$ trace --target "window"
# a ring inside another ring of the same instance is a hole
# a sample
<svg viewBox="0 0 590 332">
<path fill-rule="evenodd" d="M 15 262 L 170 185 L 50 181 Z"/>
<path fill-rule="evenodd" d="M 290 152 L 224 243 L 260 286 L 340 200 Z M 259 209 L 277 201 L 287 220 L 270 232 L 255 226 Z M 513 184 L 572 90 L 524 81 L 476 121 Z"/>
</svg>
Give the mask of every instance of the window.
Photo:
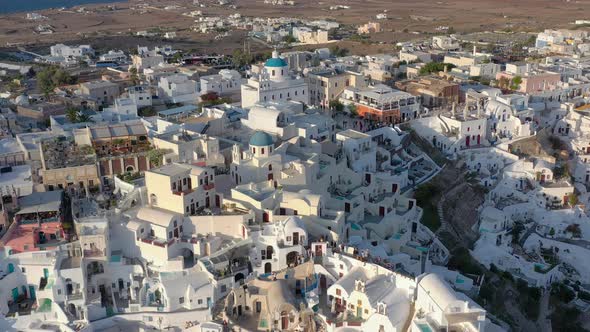
<svg viewBox="0 0 590 332">
<path fill-rule="evenodd" d="M 22 266 L 21 270 L 24 274 L 26 271 L 27 270 L 23 267 Z"/>
<path fill-rule="evenodd" d="M 336 289 L 336 294 L 337 296 L 341 296 L 341 290 L 340 289 Z"/>
<path fill-rule="evenodd" d="M 198 302 L 197 302 L 200 306 L 203 302 L 203 300 L 202 299 L 198 299 Z"/>
<path fill-rule="evenodd" d="M 264 154 L 265 153 L 265 149 L 263 148 L 261 148 L 261 154 Z"/>
<path fill-rule="evenodd" d="M 357 303 L 358 306 L 362 306 L 362 301 L 360 300 L 358 300 Z"/>
<path fill-rule="evenodd" d="M 291 240 L 291 236 L 287 236 L 286 238 L 287 242 L 290 242 Z"/>
<path fill-rule="evenodd" d="M 225 293 L 227 290 L 227 286 L 225 285 L 221 285 L 221 288 L 220 289 L 222 293 Z"/>
<path fill-rule="evenodd" d="M 168 236 L 170 238 L 172 238 L 173 234 L 172 231 L 169 231 Z"/>
<path fill-rule="evenodd" d="M 179 300 L 179 304 L 183 304 L 184 302 L 184 297 L 180 297 Z"/>
</svg>

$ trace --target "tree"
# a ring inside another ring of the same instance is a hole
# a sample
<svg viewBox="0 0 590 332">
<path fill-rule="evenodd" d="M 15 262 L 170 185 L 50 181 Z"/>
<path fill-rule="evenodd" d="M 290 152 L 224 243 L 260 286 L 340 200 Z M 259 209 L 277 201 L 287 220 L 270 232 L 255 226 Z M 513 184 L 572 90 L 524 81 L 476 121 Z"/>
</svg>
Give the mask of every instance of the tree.
<svg viewBox="0 0 590 332">
<path fill-rule="evenodd" d="M 510 79 L 509 79 L 506 77 L 503 76 L 499 78 L 498 83 L 498 87 L 501 89 L 507 89 L 509 87 L 510 83 Z"/>
<path fill-rule="evenodd" d="M 574 193 L 572 193 L 568 195 L 568 202 L 571 207 L 573 207 L 578 204 L 578 196 Z"/>
<path fill-rule="evenodd" d="M 136 67 L 132 67 L 129 69 L 130 75 L 130 79 L 133 85 L 137 85 L 141 82 L 140 81 L 137 68 Z"/>
<path fill-rule="evenodd" d="M 172 58 L 172 62 L 177 63 L 181 63 L 183 58 L 183 54 L 181 52 L 177 52 L 177 54 L 176 52 Z"/>
<path fill-rule="evenodd" d="M 431 62 L 429 62 L 420 69 L 420 74 L 423 75 L 434 73 L 442 71 L 447 67 L 448 71 L 455 67 L 455 65 L 447 63 Z"/>
<path fill-rule="evenodd" d="M 78 109 L 71 107 L 69 107 L 66 111 L 66 118 L 72 123 L 76 123 L 78 118 Z"/>
<path fill-rule="evenodd" d="M 336 100 L 331 100 L 329 103 L 329 107 L 332 111 L 339 112 L 343 112 L 344 110 L 344 106 L 340 101 Z"/>
<path fill-rule="evenodd" d="M 517 90 L 519 89 L 522 82 L 522 77 L 520 76 L 516 76 L 512 79 L 510 88 L 513 90 Z"/>
<path fill-rule="evenodd" d="M 208 102 L 213 101 L 219 99 L 219 97 L 218 93 L 213 91 L 214 92 L 206 92 L 205 94 L 201 95 L 201 100 L 204 102 Z"/>
<path fill-rule="evenodd" d="M 65 84 L 72 84 L 76 82 L 76 78 L 70 76 L 67 72 L 62 69 L 54 66 L 50 66 L 37 73 L 37 81 L 38 87 L 46 96 L 50 94 L 56 87 Z"/>
<path fill-rule="evenodd" d="M 346 56 L 349 52 L 349 50 L 345 48 L 342 48 L 337 45 L 334 45 L 330 47 L 330 53 L 336 57 L 341 57 Z"/>
<path fill-rule="evenodd" d="M 521 234 L 524 230 L 524 226 L 520 223 L 515 223 L 512 229 L 511 233 L 512 237 L 512 241 L 513 243 L 517 243 L 520 237 L 520 232 Z"/>
<path fill-rule="evenodd" d="M 434 196 L 438 194 L 439 190 L 436 186 L 431 183 L 427 182 L 429 183 L 422 184 L 417 187 L 414 193 L 414 196 L 419 204 L 423 204 L 431 200 Z"/>
<path fill-rule="evenodd" d="M 252 63 L 253 59 L 252 55 L 248 53 L 243 52 L 241 49 L 235 49 L 232 55 L 232 62 L 234 66 L 234 67 L 239 68 L 243 67 L 251 63 Z"/>
<path fill-rule="evenodd" d="M 581 237 L 582 233 L 581 229 L 579 224 L 571 224 L 566 227 L 565 231 L 570 233 L 575 237 Z"/>
<path fill-rule="evenodd" d="M 348 107 L 347 106 L 349 113 L 350 111 L 351 116 L 355 117 L 358 116 L 358 113 L 356 105 L 352 104 L 349 104 Z"/>
<path fill-rule="evenodd" d="M 297 39 L 292 36 L 293 35 L 288 35 L 283 38 L 283 42 L 290 44 L 293 43 L 297 42 Z"/>
<path fill-rule="evenodd" d="M 158 167 L 162 165 L 162 163 L 164 155 L 168 153 L 170 151 L 163 149 L 153 149 L 148 152 L 147 158 L 154 167 Z"/>
</svg>

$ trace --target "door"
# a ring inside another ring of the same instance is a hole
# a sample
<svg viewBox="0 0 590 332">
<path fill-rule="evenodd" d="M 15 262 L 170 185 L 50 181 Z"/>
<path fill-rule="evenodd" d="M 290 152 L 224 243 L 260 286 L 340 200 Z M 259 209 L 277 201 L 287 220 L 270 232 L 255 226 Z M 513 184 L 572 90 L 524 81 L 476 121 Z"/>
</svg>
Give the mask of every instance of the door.
<svg viewBox="0 0 590 332">
<path fill-rule="evenodd" d="M 19 288 L 13 288 L 12 291 L 12 299 L 14 303 L 16 303 L 18 299 L 19 294 L 18 289 Z"/>
<path fill-rule="evenodd" d="M 362 309 L 359 305 L 359 307 L 357 307 L 357 317 L 362 317 Z"/>
<path fill-rule="evenodd" d="M 294 232 L 293 235 L 293 245 L 298 245 L 299 243 L 299 234 L 298 232 Z"/>
<path fill-rule="evenodd" d="M 267 212 L 264 212 L 263 215 L 263 222 L 269 222 L 269 216 Z"/>
<path fill-rule="evenodd" d="M 320 245 L 316 245 L 315 250 L 315 255 L 319 257 L 322 256 L 323 252 L 322 251 L 322 246 Z"/>
<path fill-rule="evenodd" d="M 396 193 L 397 191 L 397 189 L 398 185 L 396 184 L 392 184 L 392 193 Z"/>
<path fill-rule="evenodd" d="M 221 203 L 220 205 L 220 197 L 219 195 L 215 195 L 215 205 L 216 207 L 220 207 Z"/>
<path fill-rule="evenodd" d="M 289 319 L 286 313 L 284 313 L 281 318 L 282 323 L 281 324 L 282 330 L 284 330 L 288 329 L 288 325 Z"/>
<path fill-rule="evenodd" d="M 32 298 L 32 300 L 36 299 L 36 294 L 34 286 L 29 286 L 29 296 L 31 300 Z"/>
<path fill-rule="evenodd" d="M 48 279 L 49 272 L 48 268 L 44 268 L 43 271 L 45 280 L 46 279 Z"/>
<path fill-rule="evenodd" d="M 272 266 L 270 262 L 267 262 L 265 265 L 264 271 L 265 275 L 267 273 L 271 273 L 272 271 Z"/>
<path fill-rule="evenodd" d="M 11 263 L 9 263 L 8 266 L 8 273 L 13 273 L 15 269 L 13 264 Z"/>
<path fill-rule="evenodd" d="M 379 214 L 380 216 L 384 216 L 385 214 L 385 207 L 379 207 Z"/>
<path fill-rule="evenodd" d="M 481 138 L 479 134 L 477 137 L 477 144 L 480 145 L 480 142 Z"/>
<path fill-rule="evenodd" d="M 271 181 L 275 178 L 274 177 L 273 173 L 269 173 L 267 177 L 267 180 Z"/>
<path fill-rule="evenodd" d="M 350 211 L 350 203 L 346 202 L 345 205 L 345 212 L 349 213 Z"/>
<path fill-rule="evenodd" d="M 466 139 L 466 147 L 469 147 L 470 145 L 470 136 L 467 136 Z"/>
<path fill-rule="evenodd" d="M 372 183 L 371 182 L 371 174 L 367 173 L 366 175 L 365 173 L 365 182 L 368 184 Z"/>
<path fill-rule="evenodd" d="M 205 205 L 207 209 L 208 208 L 210 207 L 210 197 L 206 197 L 206 201 Z"/>
<path fill-rule="evenodd" d="M 238 305 L 238 316 L 241 316 L 242 314 L 242 305 Z"/>
</svg>

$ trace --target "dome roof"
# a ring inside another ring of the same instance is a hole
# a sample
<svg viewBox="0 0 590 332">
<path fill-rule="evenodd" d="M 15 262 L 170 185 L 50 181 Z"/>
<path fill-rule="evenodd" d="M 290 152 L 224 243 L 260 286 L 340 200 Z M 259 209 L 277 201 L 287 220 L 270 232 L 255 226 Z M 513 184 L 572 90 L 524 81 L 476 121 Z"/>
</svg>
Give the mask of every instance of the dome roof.
<svg viewBox="0 0 590 332">
<path fill-rule="evenodd" d="M 276 57 L 277 58 L 273 57 L 273 58 L 268 59 L 265 64 L 265 67 L 285 67 L 288 65 L 286 61 L 284 59 Z"/>
<path fill-rule="evenodd" d="M 273 140 L 271 136 L 271 135 L 261 131 L 257 131 L 250 139 L 249 144 L 251 146 L 269 146 L 273 145 Z"/>
</svg>

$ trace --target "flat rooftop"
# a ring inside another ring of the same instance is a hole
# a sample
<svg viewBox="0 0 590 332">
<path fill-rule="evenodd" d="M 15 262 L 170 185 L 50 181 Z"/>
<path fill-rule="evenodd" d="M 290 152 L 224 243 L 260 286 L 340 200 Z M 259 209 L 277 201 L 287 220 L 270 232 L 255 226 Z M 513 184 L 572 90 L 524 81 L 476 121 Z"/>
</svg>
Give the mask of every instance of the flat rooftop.
<svg viewBox="0 0 590 332">
<path fill-rule="evenodd" d="M 353 139 L 359 139 L 370 138 L 371 136 L 355 130 L 351 129 L 348 129 L 337 133 L 337 135 L 338 135 Z"/>
<path fill-rule="evenodd" d="M 90 147 L 85 148 L 76 145 L 73 139 L 62 136 L 45 140 L 41 143 L 43 154 L 45 169 L 49 170 L 88 165 L 92 165 L 95 164 L 97 160 L 95 151 Z"/>
</svg>

